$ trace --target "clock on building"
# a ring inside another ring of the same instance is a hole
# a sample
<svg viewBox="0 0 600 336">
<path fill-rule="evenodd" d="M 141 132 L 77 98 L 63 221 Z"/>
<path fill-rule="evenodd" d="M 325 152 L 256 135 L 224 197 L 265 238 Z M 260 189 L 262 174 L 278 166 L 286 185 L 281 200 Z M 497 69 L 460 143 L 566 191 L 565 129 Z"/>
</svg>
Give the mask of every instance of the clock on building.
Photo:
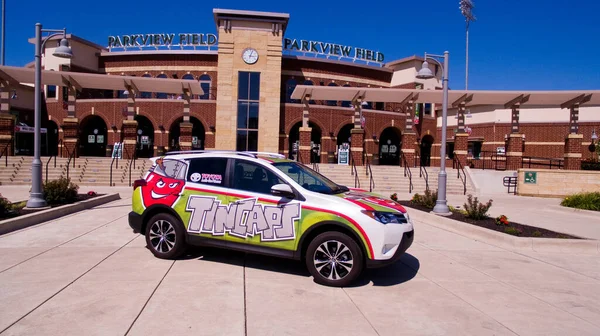
<svg viewBox="0 0 600 336">
<path fill-rule="evenodd" d="M 248 64 L 253 64 L 257 62 L 258 58 L 258 53 L 255 49 L 251 48 L 247 48 L 243 51 L 242 56 L 243 61 Z"/>
</svg>

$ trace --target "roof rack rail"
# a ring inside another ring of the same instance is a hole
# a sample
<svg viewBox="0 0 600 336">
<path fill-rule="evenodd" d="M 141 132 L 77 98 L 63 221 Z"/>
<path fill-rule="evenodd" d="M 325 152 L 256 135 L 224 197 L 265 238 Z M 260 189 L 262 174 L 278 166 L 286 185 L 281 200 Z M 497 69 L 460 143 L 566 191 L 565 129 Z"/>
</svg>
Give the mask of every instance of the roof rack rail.
<svg viewBox="0 0 600 336">
<path fill-rule="evenodd" d="M 279 153 L 267 152 L 255 152 L 247 151 L 244 153 L 248 153 L 258 155 L 262 155 L 279 158 L 285 158 L 285 155 Z"/>
<path fill-rule="evenodd" d="M 241 151 L 229 150 L 185 150 L 181 151 L 169 151 L 164 154 L 165 156 L 169 155 L 186 154 L 191 154 L 210 153 L 214 153 L 235 154 L 239 154 L 256 158 L 256 155 L 255 155 Z"/>
</svg>

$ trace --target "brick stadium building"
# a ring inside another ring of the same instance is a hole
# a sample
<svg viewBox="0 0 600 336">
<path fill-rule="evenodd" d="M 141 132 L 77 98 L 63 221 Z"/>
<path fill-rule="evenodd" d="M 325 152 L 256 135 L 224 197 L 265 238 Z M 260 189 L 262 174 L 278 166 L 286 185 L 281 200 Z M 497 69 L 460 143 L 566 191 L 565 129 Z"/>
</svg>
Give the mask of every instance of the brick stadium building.
<svg viewBox="0 0 600 336">
<path fill-rule="evenodd" d="M 71 60 L 51 56 L 61 37 L 46 42 L 43 59 L 43 155 L 110 156 L 115 144 L 124 144 L 124 156 L 148 157 L 179 149 L 217 149 L 279 152 L 306 162 L 338 162 L 338 147 L 351 147 L 355 152 L 354 161 L 361 165 L 366 158 L 373 164 L 401 165 L 403 152 L 408 165 L 440 165 L 441 105 L 435 100 L 409 99 L 399 102 L 381 102 L 364 99 L 334 100 L 292 99 L 297 85 L 319 87 L 346 87 L 350 90 L 385 88 L 411 89 L 422 91 L 441 90 L 441 69 L 430 62 L 430 67 L 437 78 L 422 81 L 415 76 L 425 59 L 415 56 L 389 62 L 377 51 L 328 43 L 298 40 L 284 35 L 289 19 L 288 14 L 223 10 L 213 10 L 217 34 L 157 34 L 110 36 L 107 48 L 73 35 L 66 36 L 75 55 Z M 465 165 L 480 167 L 492 158 L 506 155 L 510 170 L 521 166 L 522 157 L 539 157 L 533 162 L 561 164 L 570 169 L 579 169 L 579 160 L 593 157 L 590 148 L 593 132 L 600 132 L 600 110 L 591 95 L 600 94 L 580 92 L 562 106 L 527 105 L 527 92 L 501 104 L 469 103 L 468 94 L 462 100 L 450 101 L 448 125 L 448 165 L 455 156 Z M 23 68 L 2 67 L 0 74 L 2 90 L 0 149 L 11 155 L 32 155 L 33 97 L 33 63 Z M 135 84 L 148 79 L 173 79 L 183 89 L 176 93 L 142 91 Z M 80 81 L 93 82 L 85 74 L 98 74 L 112 79 L 103 90 Z M 55 71 L 63 77 L 57 77 L 45 71 Z M 123 80 L 116 84 L 115 76 L 122 76 Z"/>
</svg>

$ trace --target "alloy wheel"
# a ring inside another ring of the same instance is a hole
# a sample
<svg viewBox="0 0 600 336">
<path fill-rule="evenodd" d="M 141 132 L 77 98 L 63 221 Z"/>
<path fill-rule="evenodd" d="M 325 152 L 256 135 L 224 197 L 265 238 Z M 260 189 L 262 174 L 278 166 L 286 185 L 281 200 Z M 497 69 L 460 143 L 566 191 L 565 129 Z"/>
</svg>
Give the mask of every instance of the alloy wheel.
<svg viewBox="0 0 600 336">
<path fill-rule="evenodd" d="M 313 260 L 315 268 L 320 275 L 329 280 L 340 280 L 346 277 L 352 270 L 354 263 L 354 259 L 351 251 L 344 243 L 334 240 L 328 240 L 319 245 L 314 254 Z"/>
<path fill-rule="evenodd" d="M 171 223 L 165 220 L 157 220 L 151 225 L 149 239 L 153 249 L 161 253 L 167 253 L 172 250 L 175 245 L 176 241 L 176 236 L 175 229 Z"/>
</svg>

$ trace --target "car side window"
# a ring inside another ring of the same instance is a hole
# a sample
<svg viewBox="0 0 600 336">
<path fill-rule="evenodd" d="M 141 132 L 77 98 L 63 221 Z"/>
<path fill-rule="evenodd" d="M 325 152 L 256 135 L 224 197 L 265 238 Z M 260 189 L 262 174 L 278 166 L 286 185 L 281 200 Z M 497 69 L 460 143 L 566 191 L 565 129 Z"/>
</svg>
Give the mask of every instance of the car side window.
<svg viewBox="0 0 600 336">
<path fill-rule="evenodd" d="M 190 166 L 188 170 L 187 179 L 190 182 L 208 185 L 225 186 L 226 177 L 227 158 L 195 158 L 190 160 Z"/>
<path fill-rule="evenodd" d="M 274 173 L 259 164 L 249 161 L 241 160 L 237 159 L 235 162 L 233 173 L 233 188 L 246 191 L 267 194 L 271 194 L 271 186 L 278 184 L 285 184 L 285 181 L 280 178 Z"/>
</svg>

